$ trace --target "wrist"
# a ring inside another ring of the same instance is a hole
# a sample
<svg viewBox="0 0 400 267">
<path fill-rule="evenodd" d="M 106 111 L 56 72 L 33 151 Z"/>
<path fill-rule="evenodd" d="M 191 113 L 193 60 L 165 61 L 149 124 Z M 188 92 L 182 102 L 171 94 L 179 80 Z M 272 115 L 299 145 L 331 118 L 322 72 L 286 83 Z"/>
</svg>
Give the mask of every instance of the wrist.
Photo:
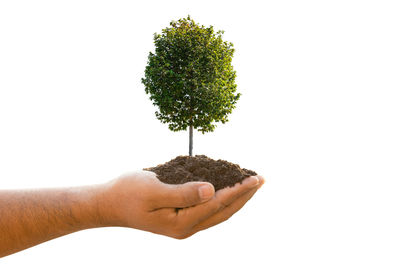
<svg viewBox="0 0 400 267">
<path fill-rule="evenodd" d="M 97 227 L 121 226 L 120 221 L 116 212 L 117 209 L 114 198 L 114 194 L 112 189 L 112 185 L 109 181 L 109 183 L 102 184 L 94 186 L 93 190 L 94 192 L 94 196 L 92 200 L 92 208 Z"/>
</svg>

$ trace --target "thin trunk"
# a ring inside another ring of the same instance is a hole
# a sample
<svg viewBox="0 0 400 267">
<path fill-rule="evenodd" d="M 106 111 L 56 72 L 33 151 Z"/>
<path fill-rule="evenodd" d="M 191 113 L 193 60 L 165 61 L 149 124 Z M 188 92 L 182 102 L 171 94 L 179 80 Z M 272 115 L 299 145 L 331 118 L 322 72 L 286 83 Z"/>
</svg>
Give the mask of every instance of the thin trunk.
<svg viewBox="0 0 400 267">
<path fill-rule="evenodd" d="M 192 156 L 193 144 L 193 127 L 191 124 L 189 127 L 189 156 Z"/>
</svg>

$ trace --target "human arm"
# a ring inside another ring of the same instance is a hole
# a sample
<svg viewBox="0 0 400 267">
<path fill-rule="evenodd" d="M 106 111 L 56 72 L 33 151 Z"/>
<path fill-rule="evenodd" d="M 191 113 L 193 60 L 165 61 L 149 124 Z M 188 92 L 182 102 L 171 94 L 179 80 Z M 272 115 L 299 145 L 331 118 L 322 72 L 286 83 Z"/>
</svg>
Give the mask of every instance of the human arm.
<svg viewBox="0 0 400 267">
<path fill-rule="evenodd" d="M 170 185 L 161 183 L 153 172 L 142 171 L 124 175 L 104 184 L 72 188 L 29 190 L 6 190 L 0 191 L 0 257 L 8 255 L 35 245 L 67 234 L 86 229 L 99 227 L 114 226 L 130 227 L 180 239 L 188 237 L 199 231 L 217 224 L 227 219 L 244 205 L 263 183 L 262 177 L 252 177 L 241 184 L 215 192 L 210 184 L 202 182 L 193 182 L 180 185 Z M 202 185 L 206 185 L 204 199 L 200 196 L 199 189 Z"/>
</svg>

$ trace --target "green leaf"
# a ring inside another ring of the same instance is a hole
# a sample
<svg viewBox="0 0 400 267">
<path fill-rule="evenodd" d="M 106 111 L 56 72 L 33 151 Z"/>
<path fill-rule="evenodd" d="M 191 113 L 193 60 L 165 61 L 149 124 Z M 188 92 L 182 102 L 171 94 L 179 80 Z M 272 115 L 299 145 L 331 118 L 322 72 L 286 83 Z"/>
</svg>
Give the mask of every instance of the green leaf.
<svg viewBox="0 0 400 267">
<path fill-rule="evenodd" d="M 216 128 L 215 122 L 227 122 L 227 116 L 231 113 L 240 97 L 240 93 L 236 93 L 236 86 L 235 82 L 236 74 L 231 63 L 234 52 L 233 44 L 222 40 L 223 31 L 214 32 L 214 26 L 205 27 L 194 22 L 193 18 L 189 17 L 170 22 L 170 26 L 162 30 L 160 34 L 154 33 L 154 39 L 155 51 L 149 53 L 147 65 L 145 69 L 145 77 L 141 79 L 145 87 L 145 91 L 158 109 L 156 116 L 161 122 L 166 123 L 172 131 L 186 130 L 190 124 L 203 133 L 212 131 Z"/>
</svg>

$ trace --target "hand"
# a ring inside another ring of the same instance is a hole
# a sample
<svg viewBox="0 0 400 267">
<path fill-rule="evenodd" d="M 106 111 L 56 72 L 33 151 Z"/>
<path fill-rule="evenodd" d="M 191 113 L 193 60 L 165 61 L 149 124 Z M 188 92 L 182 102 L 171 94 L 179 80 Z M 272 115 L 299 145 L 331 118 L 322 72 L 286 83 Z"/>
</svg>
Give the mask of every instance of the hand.
<svg viewBox="0 0 400 267">
<path fill-rule="evenodd" d="M 187 238 L 195 233 L 225 221 L 235 213 L 251 198 L 264 182 L 263 176 L 252 176 L 245 179 L 241 184 L 237 184 L 233 187 L 223 189 L 215 192 L 212 184 L 204 182 L 193 182 L 177 185 L 166 184 L 159 181 L 154 172 L 146 171 L 141 171 L 123 175 L 107 184 L 103 195 L 102 208 L 103 212 L 102 217 L 107 225 L 114 226 L 130 227 L 168 236 L 179 239 Z"/>
</svg>

